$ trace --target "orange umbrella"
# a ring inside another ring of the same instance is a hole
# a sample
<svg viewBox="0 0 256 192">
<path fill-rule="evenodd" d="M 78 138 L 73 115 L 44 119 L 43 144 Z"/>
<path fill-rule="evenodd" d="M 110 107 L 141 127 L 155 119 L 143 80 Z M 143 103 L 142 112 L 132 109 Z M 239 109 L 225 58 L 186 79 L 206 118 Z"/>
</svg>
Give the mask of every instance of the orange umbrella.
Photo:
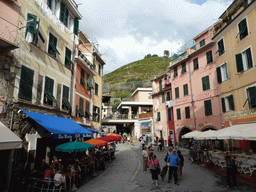
<svg viewBox="0 0 256 192">
<path fill-rule="evenodd" d="M 120 137 L 120 135 L 118 134 L 112 133 L 108 133 L 107 136 L 113 136 Z"/>
<path fill-rule="evenodd" d="M 87 143 L 95 145 L 94 146 L 94 147 L 103 146 L 108 144 L 108 142 L 103 140 L 97 139 L 91 139 L 83 142 Z"/>
<path fill-rule="evenodd" d="M 98 138 L 99 140 L 103 140 L 109 142 L 119 141 L 122 139 L 120 137 L 112 136 L 106 136 Z"/>
</svg>

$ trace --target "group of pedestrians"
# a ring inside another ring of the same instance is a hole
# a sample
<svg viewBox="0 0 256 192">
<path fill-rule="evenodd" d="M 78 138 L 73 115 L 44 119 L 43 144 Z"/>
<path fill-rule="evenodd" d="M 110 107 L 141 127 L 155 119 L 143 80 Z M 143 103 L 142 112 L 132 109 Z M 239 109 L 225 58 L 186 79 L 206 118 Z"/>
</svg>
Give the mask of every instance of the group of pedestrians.
<svg viewBox="0 0 256 192">
<path fill-rule="evenodd" d="M 144 146 L 142 153 L 143 159 L 143 173 L 146 173 L 148 168 L 149 168 L 152 177 L 152 181 L 153 185 L 155 183 L 158 188 L 158 175 L 160 174 L 163 180 L 169 169 L 168 178 L 168 182 L 169 184 L 172 179 L 172 175 L 174 178 L 174 184 L 179 185 L 177 180 L 182 178 L 182 169 L 184 165 L 184 158 L 180 151 L 172 148 L 173 147 L 169 147 L 169 149 L 166 155 L 164 160 L 166 164 L 161 171 L 161 167 L 159 161 L 154 153 L 154 149 L 152 145 L 151 144 L 148 148 L 148 152 L 146 147 Z"/>
</svg>

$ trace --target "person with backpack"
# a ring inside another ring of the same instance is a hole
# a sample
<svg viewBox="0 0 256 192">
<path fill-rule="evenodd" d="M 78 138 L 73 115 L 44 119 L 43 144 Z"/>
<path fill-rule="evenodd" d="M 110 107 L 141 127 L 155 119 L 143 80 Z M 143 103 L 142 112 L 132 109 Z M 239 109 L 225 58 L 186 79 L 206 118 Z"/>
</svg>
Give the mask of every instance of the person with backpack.
<svg viewBox="0 0 256 192">
<path fill-rule="evenodd" d="M 148 163 L 148 167 L 150 168 L 151 172 L 152 180 L 152 184 L 156 183 L 157 188 L 158 186 L 158 175 L 161 171 L 160 165 L 158 160 L 156 159 L 156 155 L 153 155 L 151 160 Z"/>
</svg>

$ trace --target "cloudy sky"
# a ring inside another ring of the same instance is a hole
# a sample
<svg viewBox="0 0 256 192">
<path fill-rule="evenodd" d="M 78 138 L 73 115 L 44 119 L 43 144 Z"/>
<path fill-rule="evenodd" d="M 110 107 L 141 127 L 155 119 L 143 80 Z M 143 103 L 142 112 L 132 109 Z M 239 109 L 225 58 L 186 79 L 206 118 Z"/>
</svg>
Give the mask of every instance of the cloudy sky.
<svg viewBox="0 0 256 192">
<path fill-rule="evenodd" d="M 233 1 L 231 0 L 76 0 L 77 3 L 81 3 L 79 10 L 83 17 L 80 23 L 80 29 L 89 36 L 92 40 L 96 39 L 99 44 L 99 49 L 103 55 L 104 59 L 106 63 L 104 67 L 104 75 L 118 68 L 131 62 L 143 59 L 146 54 L 157 54 L 162 57 L 164 50 L 169 50 L 170 53 L 175 53 L 179 48 L 208 27 L 215 23 L 219 17 Z"/>
</svg>

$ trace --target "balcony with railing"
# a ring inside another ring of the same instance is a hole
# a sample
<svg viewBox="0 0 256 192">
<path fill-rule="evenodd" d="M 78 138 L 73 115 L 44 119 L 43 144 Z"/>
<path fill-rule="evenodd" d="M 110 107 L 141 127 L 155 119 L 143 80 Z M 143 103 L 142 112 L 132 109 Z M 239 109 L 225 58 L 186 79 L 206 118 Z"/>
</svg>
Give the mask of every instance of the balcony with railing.
<svg viewBox="0 0 256 192">
<path fill-rule="evenodd" d="M 78 57 L 82 60 L 83 60 L 86 66 L 90 69 L 94 71 L 95 71 L 95 69 L 93 65 L 81 51 L 78 51 Z"/>
<path fill-rule="evenodd" d="M 105 62 L 102 57 L 102 55 L 94 45 L 93 47 L 93 55 L 96 56 L 97 60 L 102 64 L 105 64 Z"/>
<path fill-rule="evenodd" d="M 175 57 L 172 61 L 172 65 L 174 65 L 183 60 L 187 58 L 187 56 L 188 56 L 186 51 L 181 54 L 176 56 Z"/>
</svg>

